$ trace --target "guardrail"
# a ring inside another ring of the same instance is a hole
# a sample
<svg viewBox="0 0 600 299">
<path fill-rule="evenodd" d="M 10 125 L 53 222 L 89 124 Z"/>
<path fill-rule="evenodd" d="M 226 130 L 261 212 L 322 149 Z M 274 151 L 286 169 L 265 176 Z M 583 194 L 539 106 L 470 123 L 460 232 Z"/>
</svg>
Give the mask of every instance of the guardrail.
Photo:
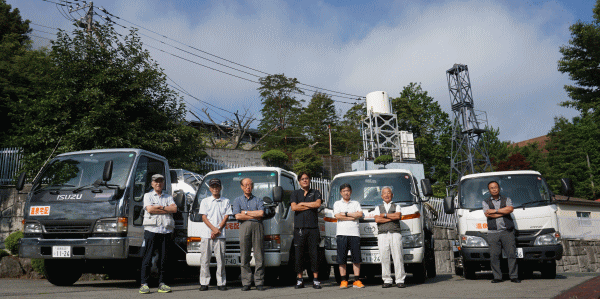
<svg viewBox="0 0 600 299">
<path fill-rule="evenodd" d="M 21 149 L 17 148 L 2 148 L 0 151 L 0 185 L 6 185 L 13 184 L 13 180 L 21 168 L 23 163 L 22 162 L 23 155 Z"/>
</svg>

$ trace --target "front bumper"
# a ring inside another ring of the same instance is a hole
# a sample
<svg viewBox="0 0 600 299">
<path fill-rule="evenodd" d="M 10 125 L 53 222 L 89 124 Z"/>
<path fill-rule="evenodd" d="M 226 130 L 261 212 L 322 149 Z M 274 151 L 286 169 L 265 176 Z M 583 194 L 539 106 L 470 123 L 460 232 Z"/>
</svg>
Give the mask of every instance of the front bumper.
<svg viewBox="0 0 600 299">
<path fill-rule="evenodd" d="M 282 252 L 265 251 L 264 256 L 263 263 L 265 267 L 277 267 L 282 265 Z M 241 263 L 240 254 L 239 252 L 237 253 L 225 253 L 225 266 L 232 266 L 239 267 Z M 202 253 L 198 252 L 188 252 L 186 255 L 186 261 L 189 266 L 201 266 L 201 257 Z M 209 264 L 209 266 L 217 266 L 216 260 L 214 255 L 213 255 Z M 254 254 L 252 251 L 251 256 L 250 266 L 255 266 Z"/>
<path fill-rule="evenodd" d="M 419 263 L 423 262 L 424 258 L 424 247 L 418 247 L 416 248 L 403 248 L 402 252 L 403 256 L 403 262 L 406 264 L 415 263 Z M 361 248 L 361 264 L 379 264 L 381 263 L 378 259 L 373 257 L 379 257 L 379 250 L 376 248 Z M 325 250 L 325 257 L 328 264 L 337 264 L 337 250 Z M 351 263 L 351 257 L 349 253 L 347 259 L 348 263 Z"/>
<path fill-rule="evenodd" d="M 521 247 L 523 251 L 523 258 L 518 258 L 518 260 L 533 261 L 540 261 L 561 260 L 563 253 L 563 248 L 561 244 L 552 245 L 529 247 Z M 489 247 L 473 248 L 465 247 L 461 247 L 461 253 L 463 260 L 468 262 L 473 261 L 490 261 L 490 252 Z"/>
<path fill-rule="evenodd" d="M 50 239 L 28 238 L 22 238 L 19 249 L 19 256 L 25 258 L 52 259 L 52 246 L 71 246 L 71 257 L 61 259 L 124 259 L 128 257 L 128 241 L 126 237 L 104 237 L 102 238 L 72 239 Z"/>
</svg>

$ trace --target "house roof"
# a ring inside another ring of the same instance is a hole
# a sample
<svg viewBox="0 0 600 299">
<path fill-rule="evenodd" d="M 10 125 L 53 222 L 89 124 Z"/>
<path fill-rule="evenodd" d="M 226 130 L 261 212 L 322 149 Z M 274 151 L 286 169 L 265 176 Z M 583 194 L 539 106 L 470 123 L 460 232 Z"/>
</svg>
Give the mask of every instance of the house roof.
<svg viewBox="0 0 600 299">
<path fill-rule="evenodd" d="M 556 200 L 558 205 L 568 205 L 581 206 L 585 206 L 600 207 L 600 202 L 591 200 L 587 200 L 585 199 L 572 197 L 568 198 L 567 196 L 559 195 L 555 195 Z"/>
<path fill-rule="evenodd" d="M 526 140 L 510 144 L 509 146 L 516 147 L 514 146 L 523 147 L 533 143 L 537 143 L 538 144 L 538 148 L 544 150 L 542 151 L 546 151 L 545 146 L 549 138 L 547 135 L 543 135 L 545 136 L 542 136 Z"/>
</svg>

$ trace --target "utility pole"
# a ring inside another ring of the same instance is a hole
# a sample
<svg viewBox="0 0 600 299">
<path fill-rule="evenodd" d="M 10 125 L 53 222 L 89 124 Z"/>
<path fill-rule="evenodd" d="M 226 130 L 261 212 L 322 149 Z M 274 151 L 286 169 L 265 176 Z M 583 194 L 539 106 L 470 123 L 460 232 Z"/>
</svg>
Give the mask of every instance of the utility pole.
<svg viewBox="0 0 600 299">
<path fill-rule="evenodd" d="M 90 36 L 92 31 L 93 17 L 93 1 L 82 6 L 81 5 L 80 7 L 78 3 L 76 8 L 72 8 L 72 6 L 69 10 L 69 14 L 83 9 L 89 8 L 85 16 L 81 17 L 79 21 L 79 26 L 83 28 L 87 28 L 87 32 Z M 81 22 L 85 17 L 85 23 Z"/>
<path fill-rule="evenodd" d="M 332 144 L 331 129 L 330 125 L 328 125 L 329 137 L 329 147 L 330 157 L 332 154 Z"/>
</svg>

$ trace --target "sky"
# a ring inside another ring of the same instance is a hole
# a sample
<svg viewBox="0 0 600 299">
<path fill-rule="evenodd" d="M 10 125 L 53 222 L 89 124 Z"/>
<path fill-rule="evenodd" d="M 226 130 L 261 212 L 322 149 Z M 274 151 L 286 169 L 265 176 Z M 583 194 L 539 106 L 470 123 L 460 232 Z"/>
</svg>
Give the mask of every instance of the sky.
<svg viewBox="0 0 600 299">
<path fill-rule="evenodd" d="M 308 101 L 316 89 L 332 95 L 341 116 L 359 96 L 381 90 L 396 98 L 410 82 L 417 82 L 452 117 L 446 72 L 456 63 L 468 65 L 475 109 L 486 112 L 488 125 L 500 129 L 500 140 L 518 142 L 547 134 L 553 126 L 555 117 L 571 118 L 579 114 L 573 108 L 560 107 L 559 103 L 568 99 L 563 85 L 574 84 L 567 75 L 557 71 L 557 61 L 561 58 L 560 47 L 568 44 L 570 37 L 569 27 L 579 20 L 591 22 L 594 0 L 516 1 L 457 0 L 437 1 L 181 1 L 136 0 L 120 1 L 96 0 L 93 4 L 122 19 L 112 19 L 129 28 L 116 27 L 124 34 L 132 26 L 138 27 L 142 42 L 170 79 L 192 96 L 184 96 L 187 107 L 203 120 L 208 120 L 201 110 L 206 108 L 215 121 L 220 122 L 233 117 L 232 112 L 246 112 L 259 120 L 261 107 L 257 80 L 267 74 L 282 74 L 299 79 L 307 95 L 297 97 Z M 12 7 L 19 9 L 23 18 L 32 20 L 34 46 L 47 46 L 59 28 L 68 31 L 74 30 L 70 18 L 79 18 L 84 11 L 61 11 L 55 3 L 62 0 L 6 0 Z M 196 120 L 190 113 L 187 119 Z M 97 8 L 97 14 L 106 15 Z M 191 52 L 182 52 L 172 46 Z M 83 1 L 68 0 L 75 4 Z"/>
</svg>

